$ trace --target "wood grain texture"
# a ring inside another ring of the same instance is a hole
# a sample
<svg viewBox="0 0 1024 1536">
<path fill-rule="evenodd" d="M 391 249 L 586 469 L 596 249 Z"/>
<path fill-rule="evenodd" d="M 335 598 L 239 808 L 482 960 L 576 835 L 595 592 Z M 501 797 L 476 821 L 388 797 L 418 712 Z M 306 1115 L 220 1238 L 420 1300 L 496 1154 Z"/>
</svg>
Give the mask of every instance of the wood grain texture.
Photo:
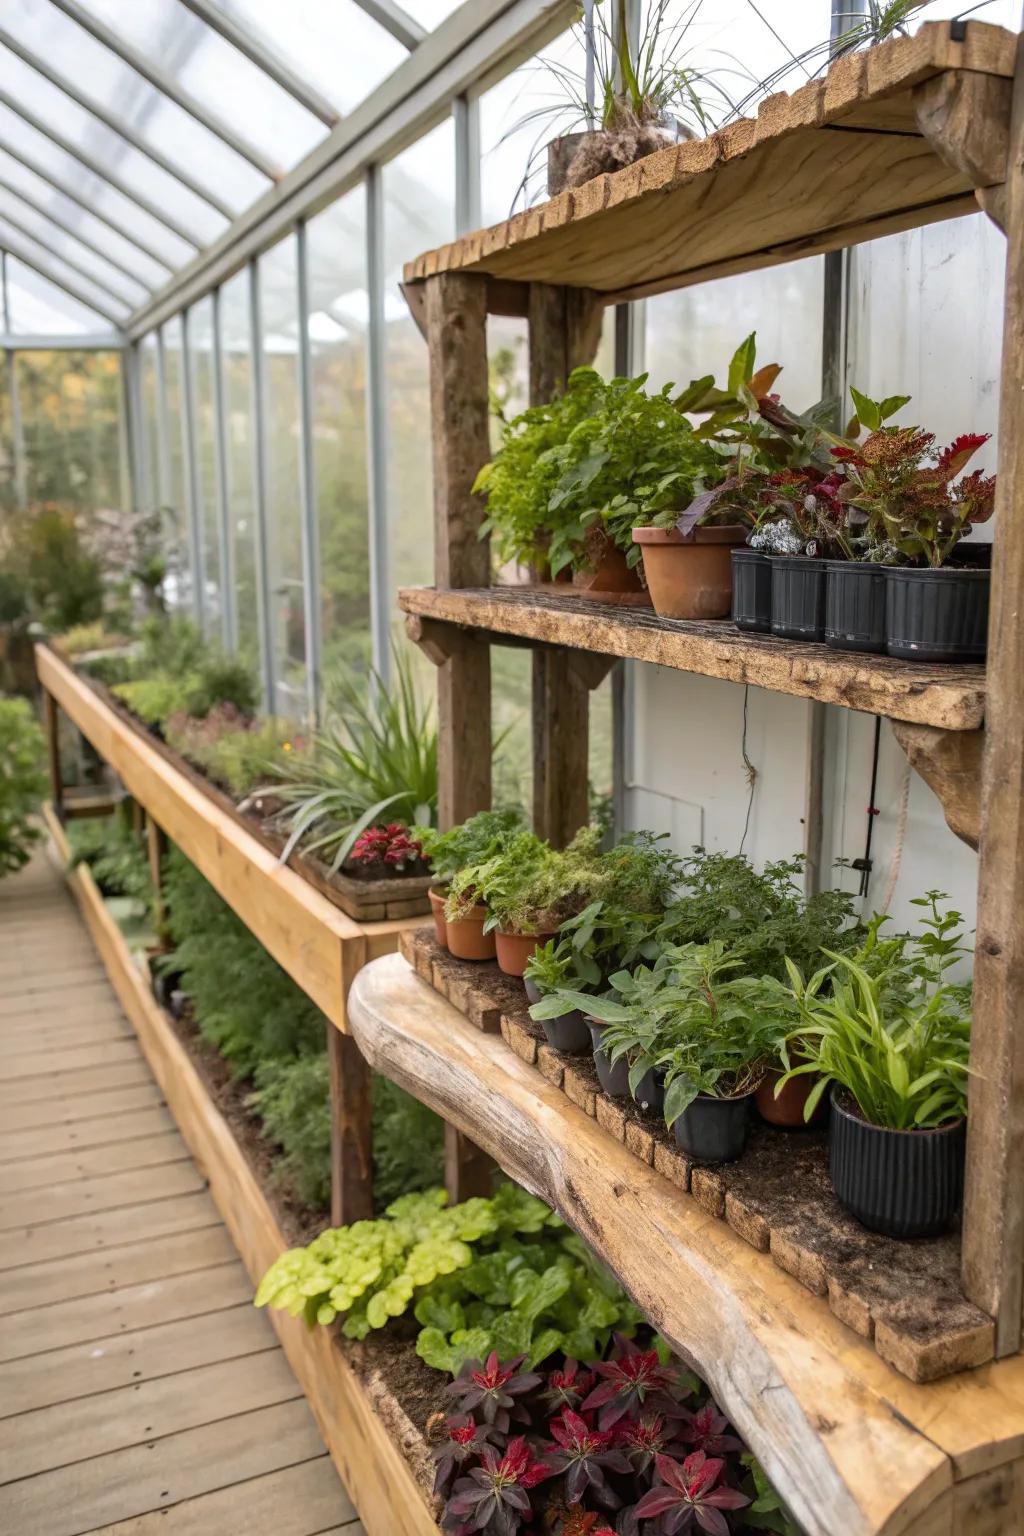
<svg viewBox="0 0 1024 1536">
<path fill-rule="evenodd" d="M 400 589 L 399 604 L 406 612 L 430 617 L 496 637 L 506 635 L 662 665 L 949 730 L 974 730 L 983 725 L 985 705 L 985 669 L 979 665 L 938 667 L 833 651 L 823 646 L 787 641 L 776 637 L 741 633 L 729 622 L 664 621 L 650 613 L 541 592 L 534 588 L 498 587 L 457 591 L 415 587 Z"/>
<path fill-rule="evenodd" d="M 984 731 L 948 732 L 932 727 L 892 721 L 893 734 L 911 765 L 939 798 L 947 824 L 956 836 L 977 851 L 980 837 L 982 762 L 984 747 Z"/>
<path fill-rule="evenodd" d="M 811 1536 L 932 1532 L 966 1536 L 972 1526 L 952 1524 L 951 1483 L 1017 1462 L 1024 1453 L 1024 1357 L 1020 1356 L 921 1386 L 899 1376 L 860 1338 L 756 1249 L 684 1195 L 667 1191 L 656 1170 L 646 1167 L 495 1039 L 472 1028 L 415 975 L 399 955 L 364 969 L 351 994 L 353 1032 L 373 1065 L 443 1114 L 474 1131 L 510 1175 L 551 1203 L 610 1264 L 635 1300 L 706 1377 Z"/>
<path fill-rule="evenodd" d="M 334 1226 L 348 1225 L 356 1221 L 371 1218 L 373 1213 L 373 1181 L 371 1081 L 369 1070 L 357 1046 L 328 1022 L 326 1028 L 329 1069 L 331 1113 L 331 1221 Z"/>
<path fill-rule="evenodd" d="M 136 1031 L 145 1056 L 185 1140 L 209 1182 L 210 1192 L 254 1284 L 287 1246 L 277 1221 L 223 1117 L 212 1103 L 198 1073 L 136 967 L 87 869 L 79 867 L 68 880 L 97 944 L 112 983 Z M 374 1414 L 362 1386 L 327 1330 L 308 1331 L 301 1321 L 276 1312 L 270 1318 L 290 1364 L 306 1396 L 339 1474 L 360 1513 L 366 1536 L 436 1536 L 437 1527 L 403 1457 Z M 253 1434 L 260 1434 L 254 1413 Z"/>
<path fill-rule="evenodd" d="M 1024 575 L 1024 528 L 1019 507 L 1024 490 L 1024 50 L 1015 78 L 1007 182 L 1007 253 L 999 431 L 999 453 L 988 648 L 988 697 L 981 799 L 981 829 L 975 957 L 964 1232 L 964 1278 L 966 1293 L 997 1318 L 997 1351 L 1007 1354 L 1020 1348 L 1024 1277 L 1024 1098 L 1024 788 L 1024 631 L 1020 606 Z"/>
<path fill-rule="evenodd" d="M 404 269 L 407 284 L 452 271 L 596 289 L 612 302 L 800 257 L 971 210 L 975 182 L 922 136 L 914 114 L 913 88 L 945 73 L 966 71 L 1006 79 L 1013 74 L 1015 38 L 1004 30 L 972 20 L 961 43 L 952 40 L 948 23 L 925 24 L 913 38 L 899 38 L 835 64 L 824 78 L 761 102 L 756 120 L 734 122 L 708 138 L 671 146 L 615 174 L 602 176 L 485 230 L 477 231 L 414 260 Z M 972 138 L 973 124 L 964 122 L 965 136 Z"/>
</svg>

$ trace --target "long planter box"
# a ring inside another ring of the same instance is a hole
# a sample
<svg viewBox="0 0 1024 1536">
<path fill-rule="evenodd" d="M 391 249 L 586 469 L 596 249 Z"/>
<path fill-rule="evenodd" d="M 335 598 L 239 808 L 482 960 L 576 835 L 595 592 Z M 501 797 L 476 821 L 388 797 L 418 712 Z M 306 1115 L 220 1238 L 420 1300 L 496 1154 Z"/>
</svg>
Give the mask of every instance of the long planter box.
<svg viewBox="0 0 1024 1536">
<path fill-rule="evenodd" d="M 209 1183 L 210 1190 L 254 1285 L 288 1244 L 267 1201 L 225 1119 L 212 1102 L 196 1068 L 136 966 L 89 870 L 81 865 L 66 876 L 116 992 L 185 1141 Z M 292 1369 L 309 1402 L 334 1463 L 369 1536 L 437 1536 L 438 1529 L 409 1466 L 374 1411 L 362 1382 L 350 1367 L 327 1329 L 308 1330 L 302 1321 L 274 1311 L 269 1315 Z M 46 822 L 62 862 L 67 862 L 68 846 L 57 818 L 49 811 Z"/>
<path fill-rule="evenodd" d="M 412 917 L 357 924 L 296 871 L 280 865 L 276 853 L 247 827 L 242 817 L 219 802 L 197 778 L 127 720 L 48 646 L 38 645 L 36 655 L 40 684 L 116 772 L 129 792 L 168 836 L 188 857 L 289 975 L 336 1026 L 345 1031 L 345 998 L 354 973 L 369 960 L 394 949 L 400 932 L 417 921 Z"/>
</svg>

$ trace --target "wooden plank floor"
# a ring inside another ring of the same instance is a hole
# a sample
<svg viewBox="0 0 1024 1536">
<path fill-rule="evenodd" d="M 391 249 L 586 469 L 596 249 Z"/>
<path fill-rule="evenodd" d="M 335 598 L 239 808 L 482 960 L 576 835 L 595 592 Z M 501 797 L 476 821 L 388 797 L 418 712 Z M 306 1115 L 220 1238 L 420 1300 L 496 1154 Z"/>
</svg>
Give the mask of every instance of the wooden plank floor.
<svg viewBox="0 0 1024 1536">
<path fill-rule="evenodd" d="M 251 1307 L 251 1284 L 156 1086 L 64 883 L 41 854 L 20 874 L 0 882 L 0 1532 L 17 1536 L 363 1536 L 362 1528 L 327 1455 L 316 1425 L 265 1316 Z"/>
</svg>

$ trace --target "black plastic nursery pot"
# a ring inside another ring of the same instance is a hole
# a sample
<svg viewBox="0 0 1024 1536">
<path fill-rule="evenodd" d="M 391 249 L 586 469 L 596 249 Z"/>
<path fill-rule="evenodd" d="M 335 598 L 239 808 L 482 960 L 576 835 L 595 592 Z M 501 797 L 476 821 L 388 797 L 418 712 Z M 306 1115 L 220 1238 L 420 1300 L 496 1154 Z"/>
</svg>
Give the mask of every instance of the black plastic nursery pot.
<svg viewBox="0 0 1024 1536">
<path fill-rule="evenodd" d="M 963 1192 L 966 1124 L 963 1119 L 932 1130 L 893 1130 L 872 1125 L 852 1109 L 852 1101 L 833 1088 L 828 1170 L 837 1196 L 845 1208 L 869 1229 L 893 1238 L 933 1237 L 945 1232 L 960 1207 Z"/>
<path fill-rule="evenodd" d="M 731 552 L 732 574 L 732 618 L 737 627 L 745 631 L 767 632 L 771 631 L 772 605 L 772 567 L 768 557 L 757 550 L 742 548 Z"/>
<path fill-rule="evenodd" d="M 886 646 L 886 588 L 884 568 L 869 562 L 836 560 L 827 560 L 825 638 L 829 648 L 879 654 L 884 653 Z"/>
<path fill-rule="evenodd" d="M 607 1096 L 618 1099 L 630 1097 L 629 1080 L 629 1062 L 625 1054 L 613 1064 L 601 1046 L 602 1025 L 587 1018 L 586 1023 L 590 1034 L 595 1066 L 601 1087 Z M 664 1088 L 662 1079 L 649 1069 L 642 1077 L 633 1096 L 636 1103 L 646 1114 L 661 1115 L 664 1104 Z"/>
<path fill-rule="evenodd" d="M 965 568 L 946 566 L 939 568 L 885 568 L 887 655 L 903 659 L 934 662 L 983 661 L 986 654 L 991 570 L 984 568 Z"/>
<path fill-rule="evenodd" d="M 819 557 L 777 555 L 771 558 L 771 633 L 782 637 L 806 641 L 822 641 L 825 634 L 825 605 L 827 562 Z"/>
<path fill-rule="evenodd" d="M 742 1154 L 746 1143 L 751 1106 L 754 1096 L 753 1092 L 730 1098 L 721 1098 L 700 1094 L 675 1121 L 674 1130 L 677 1144 L 684 1153 L 700 1162 L 727 1162 L 737 1160 Z"/>
</svg>

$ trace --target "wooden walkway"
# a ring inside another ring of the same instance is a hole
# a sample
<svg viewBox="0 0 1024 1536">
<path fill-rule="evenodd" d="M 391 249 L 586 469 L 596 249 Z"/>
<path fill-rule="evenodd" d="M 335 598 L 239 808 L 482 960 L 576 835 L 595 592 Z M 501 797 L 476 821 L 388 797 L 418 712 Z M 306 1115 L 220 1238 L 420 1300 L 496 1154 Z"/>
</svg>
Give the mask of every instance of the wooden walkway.
<svg viewBox="0 0 1024 1536">
<path fill-rule="evenodd" d="M 362 1528 L 327 1455 L 316 1425 L 265 1316 L 251 1306 L 251 1285 L 198 1171 L 168 1112 L 62 879 L 41 854 L 19 875 L 0 882 L 0 1533 L 11 1536 L 333 1536 L 362 1536 Z"/>
</svg>

